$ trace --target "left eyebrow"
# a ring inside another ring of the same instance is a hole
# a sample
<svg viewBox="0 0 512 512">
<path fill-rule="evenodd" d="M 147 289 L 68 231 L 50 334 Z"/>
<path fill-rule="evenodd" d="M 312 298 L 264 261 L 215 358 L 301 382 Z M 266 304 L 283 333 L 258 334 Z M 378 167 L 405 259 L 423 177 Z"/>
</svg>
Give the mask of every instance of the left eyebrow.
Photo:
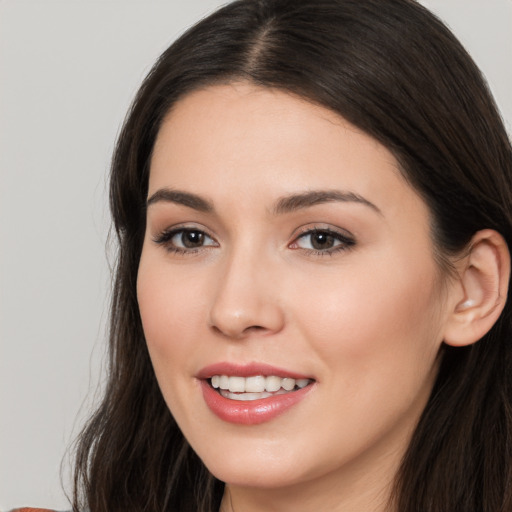
<svg viewBox="0 0 512 512">
<path fill-rule="evenodd" d="M 370 208 L 382 216 L 381 210 L 373 203 L 361 196 L 353 192 L 348 191 L 328 190 L 316 190 L 298 194 L 294 194 L 280 198 L 276 203 L 273 209 L 273 214 L 283 214 L 325 203 L 332 202 L 349 202 L 362 204 Z"/>
</svg>

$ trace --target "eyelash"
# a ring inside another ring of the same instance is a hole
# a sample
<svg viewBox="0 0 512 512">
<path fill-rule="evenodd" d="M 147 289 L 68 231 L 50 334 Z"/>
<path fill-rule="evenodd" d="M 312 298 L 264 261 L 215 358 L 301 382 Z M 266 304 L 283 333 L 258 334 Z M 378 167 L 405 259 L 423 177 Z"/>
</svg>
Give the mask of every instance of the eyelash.
<svg viewBox="0 0 512 512">
<path fill-rule="evenodd" d="M 165 230 L 152 239 L 156 244 L 164 246 L 166 250 L 172 253 L 183 255 L 195 254 L 206 247 L 217 246 L 217 242 L 203 230 L 195 228 L 178 227 Z M 213 241 L 215 243 L 199 246 L 194 248 L 178 247 L 172 243 L 172 239 L 179 234 L 182 236 L 187 233 L 191 234 L 196 233 Z"/>
<path fill-rule="evenodd" d="M 315 227 L 313 228 L 306 228 L 299 234 L 289 246 L 297 245 L 298 241 L 314 235 L 325 235 L 330 238 L 339 243 L 333 247 L 324 250 L 303 248 L 298 246 L 292 249 L 303 251 L 312 256 L 322 257 L 325 256 L 332 256 L 337 253 L 351 249 L 357 242 L 351 236 L 329 228 L 319 227 Z"/>
<path fill-rule="evenodd" d="M 301 250 L 309 255 L 318 257 L 331 256 L 342 251 L 348 250 L 354 246 L 356 242 L 352 237 L 329 228 L 314 227 L 306 229 L 299 234 L 288 247 L 294 250 Z M 165 230 L 152 239 L 156 244 L 164 246 L 167 251 L 180 255 L 189 255 L 194 254 L 205 248 L 218 246 L 217 242 L 203 230 L 195 228 L 178 227 Z M 172 239 L 176 236 L 181 234 L 182 238 L 185 233 L 191 234 L 195 233 L 212 241 L 213 243 L 188 248 L 184 247 L 178 247 L 172 243 Z M 323 250 L 305 248 L 298 246 L 298 241 L 314 235 L 325 235 L 335 243 L 338 242 L 338 244 Z"/>
</svg>

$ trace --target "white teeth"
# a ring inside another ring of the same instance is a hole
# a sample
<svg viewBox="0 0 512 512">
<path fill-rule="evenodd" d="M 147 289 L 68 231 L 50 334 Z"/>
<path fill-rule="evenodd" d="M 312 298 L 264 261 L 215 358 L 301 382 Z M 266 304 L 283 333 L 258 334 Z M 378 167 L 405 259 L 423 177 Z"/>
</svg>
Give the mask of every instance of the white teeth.
<svg viewBox="0 0 512 512">
<path fill-rule="evenodd" d="M 229 378 L 229 388 L 230 392 L 242 392 L 242 393 L 246 391 L 245 387 L 245 383 L 246 379 L 244 377 L 232 376 L 230 377 Z"/>
<path fill-rule="evenodd" d="M 247 397 L 252 394 L 256 394 L 258 398 L 266 398 L 270 393 L 285 392 L 293 391 L 296 387 L 302 389 L 312 382 L 310 379 L 304 379 L 282 378 L 278 376 L 269 376 L 265 377 L 260 375 L 247 377 L 220 375 L 215 375 L 211 377 L 211 383 L 212 387 L 230 393 L 220 393 L 224 396 L 228 394 L 230 395 L 236 393 L 244 395 L 237 395 L 237 399 L 252 400 L 257 398 Z"/>
<path fill-rule="evenodd" d="M 282 386 L 285 390 L 290 391 L 294 389 L 295 385 L 295 379 L 288 378 L 284 378 L 282 381 Z"/>
<path fill-rule="evenodd" d="M 265 387 L 266 391 L 270 392 L 274 392 L 278 391 L 281 387 L 281 383 L 282 379 L 280 377 L 274 376 L 267 376 L 265 380 Z"/>
<path fill-rule="evenodd" d="M 221 375 L 219 378 L 219 388 L 224 389 L 229 389 L 229 377 L 225 375 Z"/>
<path fill-rule="evenodd" d="M 303 388 L 309 384 L 309 379 L 297 379 L 295 383 L 296 384 L 298 388 Z"/>
<path fill-rule="evenodd" d="M 266 391 L 266 381 L 265 377 L 261 376 L 255 376 L 253 377 L 249 377 L 245 379 L 245 392 L 260 393 Z"/>
<path fill-rule="evenodd" d="M 221 390 L 220 392 L 222 396 L 233 400 L 237 400 L 250 401 L 265 398 L 272 396 L 272 394 L 267 392 L 257 393 L 233 393 L 225 390 Z"/>
</svg>

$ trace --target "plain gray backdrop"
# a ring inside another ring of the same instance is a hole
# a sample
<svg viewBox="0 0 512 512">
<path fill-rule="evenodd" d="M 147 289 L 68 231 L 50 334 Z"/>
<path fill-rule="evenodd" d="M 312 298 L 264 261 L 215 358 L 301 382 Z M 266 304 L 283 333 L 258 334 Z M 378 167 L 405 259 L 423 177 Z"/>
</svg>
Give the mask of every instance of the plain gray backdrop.
<svg viewBox="0 0 512 512">
<path fill-rule="evenodd" d="M 61 509 L 67 506 L 59 475 L 61 462 L 72 439 L 93 407 L 104 353 L 104 337 L 110 281 L 106 244 L 109 225 L 106 177 L 114 141 L 132 97 L 154 60 L 185 28 L 224 2 L 217 0 L 94 0 L 0 0 L 0 511 L 25 504 Z M 459 37 L 485 73 L 511 133 L 512 115 L 512 0 L 424 0 L 424 4 L 442 17 Z M 63 467 L 64 484 L 69 488 L 68 465 Z"/>
</svg>

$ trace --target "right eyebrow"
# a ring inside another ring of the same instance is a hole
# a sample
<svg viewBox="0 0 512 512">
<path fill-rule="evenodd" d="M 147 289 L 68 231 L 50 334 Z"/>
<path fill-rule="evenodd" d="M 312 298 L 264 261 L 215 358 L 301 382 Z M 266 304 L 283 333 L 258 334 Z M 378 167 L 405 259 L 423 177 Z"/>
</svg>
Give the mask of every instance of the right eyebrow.
<svg viewBox="0 0 512 512">
<path fill-rule="evenodd" d="M 212 203 L 198 195 L 191 193 L 167 188 L 163 188 L 158 190 L 147 199 L 146 206 L 148 207 L 159 202 L 166 202 L 178 204 L 206 213 L 211 212 L 214 210 Z"/>
</svg>

